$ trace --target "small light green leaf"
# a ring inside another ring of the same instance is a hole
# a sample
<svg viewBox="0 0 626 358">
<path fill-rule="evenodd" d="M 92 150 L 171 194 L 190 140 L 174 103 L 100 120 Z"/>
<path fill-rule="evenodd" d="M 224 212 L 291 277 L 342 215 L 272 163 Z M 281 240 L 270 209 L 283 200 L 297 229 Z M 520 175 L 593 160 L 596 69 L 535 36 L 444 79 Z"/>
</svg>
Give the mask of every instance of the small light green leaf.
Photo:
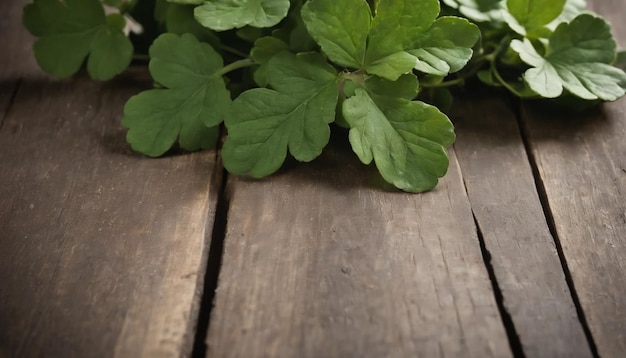
<svg viewBox="0 0 626 358">
<path fill-rule="evenodd" d="M 200 24 L 213 30 L 218 31 L 222 31 L 242 27 L 248 25 L 262 28 L 274 26 L 287 16 L 290 4 L 289 0 L 213 0 L 207 1 L 205 0 L 203 4 L 195 9 L 195 17 Z"/>
<path fill-rule="evenodd" d="M 160 156 L 170 149 L 177 139 L 184 150 L 195 150 L 209 148 L 215 145 L 218 132 L 217 126 L 221 123 L 229 108 L 231 99 L 221 74 L 223 63 L 218 53 L 208 44 L 199 42 L 193 35 L 186 34 L 181 37 L 173 34 L 164 34 L 155 40 L 150 49 L 150 72 L 155 81 L 166 88 L 147 90 L 131 98 L 125 106 L 122 124 L 128 128 L 127 140 L 135 150 L 153 157 Z"/>
<path fill-rule="evenodd" d="M 454 140 L 453 126 L 446 116 L 437 109 L 425 103 L 398 98 L 378 96 L 372 96 L 364 89 L 358 88 L 355 95 L 344 102 L 343 115 L 350 126 L 349 139 L 354 151 L 363 163 L 368 164 L 374 161 L 383 178 L 400 189 L 411 192 L 421 192 L 434 188 L 439 180 L 447 171 L 449 161 L 445 147 L 449 146 Z"/>
<path fill-rule="evenodd" d="M 71 76 L 77 72 L 87 58 L 87 71 L 91 77 L 98 80 L 107 80 L 124 71 L 132 59 L 133 47 L 130 41 L 124 34 L 120 25 L 124 19 L 119 15 L 106 16 L 99 0 L 66 0 L 62 2 L 55 0 L 36 0 L 31 4 L 27 5 L 24 10 L 24 24 L 31 33 L 39 38 L 33 46 L 36 59 L 43 70 L 51 75 L 62 78 Z"/>
<path fill-rule="evenodd" d="M 233 103 L 231 112 L 225 122 L 228 129 L 228 136 L 222 151 L 223 162 L 227 170 L 236 174 L 248 174 L 254 177 L 266 176 L 278 170 L 284 161 L 288 150 L 297 160 L 307 162 L 319 156 L 331 137 L 329 125 L 335 118 L 335 108 L 338 100 L 337 77 L 336 71 L 318 54 L 308 54 L 294 55 L 288 52 L 281 52 L 270 59 L 268 66 L 268 82 L 274 89 L 257 88 L 242 93 Z"/>
<path fill-rule="evenodd" d="M 302 9 L 301 15 L 309 33 L 320 46 L 329 59 L 339 65 L 354 68 L 361 68 L 364 63 L 367 39 L 370 27 L 371 17 L 370 9 L 365 0 L 311 0 L 306 2 Z"/>
<path fill-rule="evenodd" d="M 502 12 L 505 2 L 502 0 L 443 0 L 443 3 L 459 11 L 463 15 L 469 19 L 476 22 L 490 22 L 495 23 L 502 22 Z"/>
<path fill-rule="evenodd" d="M 480 31 L 477 26 L 464 19 L 452 17 L 441 17 L 435 21 L 429 29 L 421 36 L 416 41 L 410 53 L 419 59 L 415 67 L 418 71 L 439 76 L 444 76 L 461 70 L 469 61 L 473 54 L 472 48 L 476 43 L 480 37 Z"/>
<path fill-rule="evenodd" d="M 544 57 L 539 54 L 528 39 L 512 41 L 511 48 L 519 53 L 522 60 L 533 67 L 524 73 L 524 78 L 532 90 L 544 97 L 553 98 L 560 96 L 564 88 L 574 95 L 587 100 L 601 99 L 607 101 L 613 101 L 624 95 L 626 86 L 626 74 L 621 70 L 611 65 L 616 55 L 616 44 L 611 34 L 609 24 L 601 18 L 588 14 L 577 16 L 570 24 L 564 23 L 559 26 L 550 38 L 547 53 Z"/>
<path fill-rule="evenodd" d="M 374 61 L 367 66 L 367 72 L 393 81 L 397 79 L 404 74 L 407 74 L 411 72 L 418 62 L 416 56 L 404 51 L 400 51 Z"/>
<path fill-rule="evenodd" d="M 557 18 L 563 12 L 566 0 L 507 0 L 507 6 L 508 12 L 504 13 L 506 21 L 513 30 L 523 35 L 539 30 Z"/>
</svg>

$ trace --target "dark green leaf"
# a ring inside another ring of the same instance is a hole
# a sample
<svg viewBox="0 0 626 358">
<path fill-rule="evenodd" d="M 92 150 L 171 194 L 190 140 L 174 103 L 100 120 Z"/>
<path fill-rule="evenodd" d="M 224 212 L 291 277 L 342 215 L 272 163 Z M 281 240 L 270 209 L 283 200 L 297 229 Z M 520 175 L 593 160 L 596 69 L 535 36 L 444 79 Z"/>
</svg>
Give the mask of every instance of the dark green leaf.
<svg viewBox="0 0 626 358">
<path fill-rule="evenodd" d="M 31 33 L 39 38 L 34 45 L 34 51 L 36 59 L 43 70 L 56 77 L 68 77 L 77 73 L 86 58 L 88 72 L 92 78 L 100 80 L 107 80 L 124 71 L 132 59 L 133 47 L 130 41 L 124 34 L 120 25 L 124 20 L 120 15 L 114 14 L 107 17 L 99 0 L 66 0 L 62 2 L 55 0 L 36 0 L 31 4 L 27 5 L 24 10 L 24 24 Z"/>
<path fill-rule="evenodd" d="M 222 152 L 225 167 L 232 173 L 241 174 L 248 174 L 254 177 L 263 177 L 278 170 L 286 158 L 287 150 L 299 161 L 310 161 L 317 157 L 329 141 L 330 131 L 328 124 L 334 120 L 338 96 L 336 71 L 325 62 L 321 56 L 313 54 L 294 55 L 288 52 L 283 52 L 272 57 L 268 65 L 268 82 L 274 89 L 252 89 L 241 94 L 233 103 L 231 112 L 225 122 L 228 129 L 228 136 Z"/>
<path fill-rule="evenodd" d="M 182 149 L 195 150 L 214 147 L 218 131 L 217 126 L 222 122 L 230 105 L 230 94 L 226 88 L 222 76 L 223 62 L 219 55 L 210 45 L 200 42 L 192 35 L 186 34 L 181 37 L 173 34 L 164 34 L 158 38 L 150 49 L 150 72 L 155 81 L 166 88 L 145 91 L 131 98 L 125 106 L 122 122 L 129 130 L 127 138 L 133 149 L 150 156 L 159 156 L 166 152 L 178 139 Z"/>
</svg>

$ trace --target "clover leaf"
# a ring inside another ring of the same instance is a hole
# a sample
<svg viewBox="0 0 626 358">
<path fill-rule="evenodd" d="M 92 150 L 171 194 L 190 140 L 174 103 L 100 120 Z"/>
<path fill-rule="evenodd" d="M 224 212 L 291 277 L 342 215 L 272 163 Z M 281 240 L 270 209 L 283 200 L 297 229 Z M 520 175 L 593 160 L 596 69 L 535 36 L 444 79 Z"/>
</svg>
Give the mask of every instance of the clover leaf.
<svg viewBox="0 0 626 358">
<path fill-rule="evenodd" d="M 455 137 L 452 124 L 445 115 L 436 108 L 421 102 L 378 94 L 371 94 L 363 88 L 357 88 L 354 96 L 347 99 L 343 106 L 343 116 L 350 126 L 349 139 L 354 151 L 363 163 L 368 164 L 374 161 L 383 178 L 400 189 L 411 192 L 420 192 L 432 189 L 447 171 L 449 161 L 445 148 L 453 142 Z"/>
<path fill-rule="evenodd" d="M 490 21 L 496 23 L 503 21 L 502 16 L 502 10 L 504 7 L 504 0 L 443 0 L 443 3 L 450 7 L 455 9 L 464 16 L 476 22 L 488 22 Z"/>
<path fill-rule="evenodd" d="M 122 31 L 125 25 L 125 20 L 120 14 L 112 14 L 106 17 L 102 4 L 97 0 L 66 0 L 62 2 L 57 0 L 36 0 L 25 7 L 23 21 L 30 33 L 40 38 L 34 44 L 33 48 L 37 62 L 44 71 L 54 76 L 63 78 L 72 76 L 78 71 L 87 57 L 87 71 L 92 78 L 99 80 L 108 80 L 125 70 L 131 62 L 134 47 Z"/>
<path fill-rule="evenodd" d="M 341 66 L 363 70 L 367 72 L 393 81 L 415 69 L 429 74 L 444 75 L 457 71 L 469 61 L 473 53 L 471 49 L 480 36 L 478 28 L 465 19 L 453 18 L 443 18 L 436 20 L 440 10 L 439 2 L 435 0 L 412 1 L 408 0 L 381 0 L 377 2 L 376 15 L 373 19 L 369 7 L 364 0 L 345 0 L 340 2 L 333 0 L 311 0 L 303 6 L 302 17 L 309 32 L 330 60 Z"/>
<path fill-rule="evenodd" d="M 193 35 L 187 34 L 180 36 L 172 34 L 164 34 L 155 40 L 150 49 L 150 72 L 154 80 L 165 88 L 148 90 L 132 97 L 125 106 L 122 124 L 129 128 L 127 139 L 133 149 L 149 156 L 160 156 L 173 146 L 177 139 L 184 150 L 195 150 L 214 147 L 218 134 L 218 128 L 230 106 L 231 99 L 222 77 L 223 69 L 223 59 L 209 44 L 199 42 Z"/>
<path fill-rule="evenodd" d="M 566 0 L 508 0 L 506 4 L 508 12 L 503 13 L 505 21 L 515 31 L 522 35 L 537 32 L 559 17 L 563 11 L 565 6 Z"/>
<path fill-rule="evenodd" d="M 202 5 L 198 6 L 194 11 L 196 20 L 204 26 L 216 31 L 222 31 L 242 27 L 248 25 L 262 28 L 274 26 L 287 16 L 290 5 L 290 0 L 214 0 L 208 1 L 204 0 Z"/>
<path fill-rule="evenodd" d="M 229 134 L 222 150 L 224 165 L 230 172 L 237 174 L 248 174 L 254 177 L 266 176 L 278 170 L 286 158 L 287 150 L 299 161 L 309 162 L 320 155 L 330 138 L 329 124 L 335 119 L 335 110 L 338 99 L 337 73 L 320 54 L 308 54 L 294 55 L 288 52 L 283 52 L 272 57 L 267 65 L 267 80 L 272 89 L 260 88 L 249 90 L 243 93 L 233 102 L 230 115 L 224 120 Z"/>
<path fill-rule="evenodd" d="M 511 48 L 516 51 L 524 62 L 533 66 L 525 72 L 523 77 L 533 91 L 546 98 L 555 98 L 560 96 L 565 89 L 575 96 L 589 100 L 601 99 L 607 101 L 613 101 L 624 95 L 626 87 L 626 74 L 621 70 L 611 65 L 616 57 L 616 44 L 610 32 L 610 25 L 603 19 L 590 14 L 581 14 L 569 23 L 563 23 L 559 25 L 549 39 L 549 44 L 545 55 L 541 55 L 528 39 L 511 41 Z"/>
</svg>

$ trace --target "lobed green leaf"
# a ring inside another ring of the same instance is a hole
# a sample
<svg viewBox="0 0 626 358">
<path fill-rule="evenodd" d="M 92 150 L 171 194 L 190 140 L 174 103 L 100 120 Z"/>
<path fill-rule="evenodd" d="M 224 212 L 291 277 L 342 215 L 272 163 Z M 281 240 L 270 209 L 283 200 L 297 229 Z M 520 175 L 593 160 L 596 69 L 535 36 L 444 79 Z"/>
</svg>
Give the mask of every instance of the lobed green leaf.
<svg viewBox="0 0 626 358">
<path fill-rule="evenodd" d="M 268 63 L 267 74 L 268 83 L 273 89 L 252 89 L 241 94 L 233 103 L 230 114 L 225 123 L 228 130 L 228 136 L 221 153 L 226 169 L 235 174 L 246 174 L 256 177 L 262 177 L 277 171 L 284 161 L 288 150 L 297 160 L 306 162 L 317 158 L 328 143 L 330 136 L 329 124 L 335 119 L 335 108 L 338 100 L 337 79 L 336 71 L 326 63 L 322 56 L 315 54 L 303 54 L 296 56 L 286 51 L 272 57 Z"/>
<path fill-rule="evenodd" d="M 153 157 L 160 156 L 172 147 L 177 139 L 183 149 L 192 150 L 211 148 L 216 144 L 219 125 L 229 109 L 231 99 L 222 77 L 223 62 L 220 55 L 209 45 L 198 41 L 193 35 L 187 34 L 180 36 L 172 34 L 163 34 L 155 41 L 150 49 L 150 72 L 155 81 L 166 88 L 145 91 L 131 98 L 125 106 L 122 124 L 128 128 L 127 139 L 134 150 Z"/>
<path fill-rule="evenodd" d="M 55 0 L 36 0 L 24 8 L 23 22 L 27 29 L 38 38 L 33 46 L 35 57 L 42 70 L 54 76 L 64 78 L 76 74 L 87 58 L 87 71 L 91 77 L 98 80 L 109 80 L 126 69 L 131 61 L 133 53 L 133 47 L 130 41 L 121 30 L 125 21 L 120 15 L 114 14 L 107 17 L 99 0 L 66 0 L 62 2 Z"/>
</svg>

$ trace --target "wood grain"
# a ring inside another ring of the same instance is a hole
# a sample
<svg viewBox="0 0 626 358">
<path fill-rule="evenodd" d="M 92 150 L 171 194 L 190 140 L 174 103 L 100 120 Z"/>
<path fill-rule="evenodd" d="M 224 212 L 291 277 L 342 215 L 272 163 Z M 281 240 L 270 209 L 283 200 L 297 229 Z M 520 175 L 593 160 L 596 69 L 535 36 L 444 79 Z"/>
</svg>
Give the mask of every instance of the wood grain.
<svg viewBox="0 0 626 358">
<path fill-rule="evenodd" d="M 533 175 L 519 130 L 515 114 L 507 107 L 505 97 L 483 92 L 481 96 L 464 93 L 462 102 L 453 116 L 457 134 L 455 146 L 471 205 L 488 251 L 497 281 L 503 296 L 503 303 L 513 322 L 526 357 L 590 357 L 592 354 L 574 305 L 551 233 L 549 229 L 535 185 Z"/>
<path fill-rule="evenodd" d="M 22 8 L 29 0 L 13 0 L 11 1 L 0 1 L 0 14 L 2 14 L 0 21 L 0 43 L 2 47 L 2 51 L 0 51 L 0 129 L 6 115 L 10 108 L 12 99 L 17 89 L 20 79 L 26 77 L 41 77 L 41 73 L 32 54 L 32 46 L 33 38 L 28 33 L 22 25 Z"/>
<path fill-rule="evenodd" d="M 0 265 L 0 356 L 101 357 L 169 357 L 189 355 L 191 349 L 209 243 L 210 228 L 213 218 L 220 171 L 215 171 L 215 151 L 152 160 L 132 153 L 125 141 L 125 132 L 119 123 L 124 102 L 132 94 L 149 85 L 145 71 L 126 75 L 110 84 L 101 84 L 89 79 L 61 81 L 24 81 L 0 133 Z"/>
<path fill-rule="evenodd" d="M 33 37 L 28 32 L 22 25 L 22 8 L 33 0 L 11 0 L 9 1 L 0 1 L 0 14 L 2 14 L 0 21 L 0 43 L 2 47 L 2 51 L 0 51 L 0 83 L 15 80 L 27 76 L 40 76 L 41 74 L 32 52 Z"/>
<path fill-rule="evenodd" d="M 208 338 L 208 357 L 505 357 L 511 354 L 482 257 L 470 209 L 453 152 L 450 172 L 435 191 L 419 195 L 402 193 L 383 186 L 374 168 L 360 165 L 348 148 L 333 146 L 318 160 L 260 181 L 230 177 L 228 184 L 230 206 L 222 267 Z"/>
<path fill-rule="evenodd" d="M 626 203 L 626 103 L 623 99 L 615 103 L 607 104 L 597 110 L 581 114 L 569 114 L 528 104 L 523 107 L 523 115 L 532 150 L 545 190 L 557 233 L 583 310 L 600 357 L 626 357 Z M 622 43 L 626 40 L 626 27 L 624 23 L 626 4 L 620 0 L 610 1 L 592 1 L 592 7 L 615 24 L 615 32 Z"/>
</svg>

